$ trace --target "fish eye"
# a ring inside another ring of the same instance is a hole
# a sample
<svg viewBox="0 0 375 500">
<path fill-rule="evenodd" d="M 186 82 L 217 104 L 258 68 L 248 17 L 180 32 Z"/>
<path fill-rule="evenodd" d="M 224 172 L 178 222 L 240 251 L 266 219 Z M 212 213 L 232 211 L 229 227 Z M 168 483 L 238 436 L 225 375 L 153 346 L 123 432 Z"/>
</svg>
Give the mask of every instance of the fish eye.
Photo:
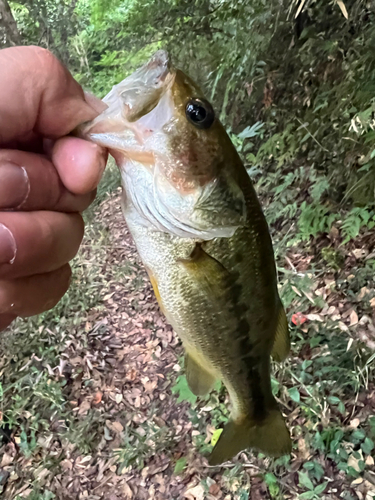
<svg viewBox="0 0 375 500">
<path fill-rule="evenodd" d="M 193 98 L 188 101 L 185 109 L 186 117 L 192 124 L 198 128 L 206 129 L 210 128 L 213 123 L 215 119 L 215 114 L 213 109 L 211 105 L 207 100 L 198 98 Z"/>
</svg>

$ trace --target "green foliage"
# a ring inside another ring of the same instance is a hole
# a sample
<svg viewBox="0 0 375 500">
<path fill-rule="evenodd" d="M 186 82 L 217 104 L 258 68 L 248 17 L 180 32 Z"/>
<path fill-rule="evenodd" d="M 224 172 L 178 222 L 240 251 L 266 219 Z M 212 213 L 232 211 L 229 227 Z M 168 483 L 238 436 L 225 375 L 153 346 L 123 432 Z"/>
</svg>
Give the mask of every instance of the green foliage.
<svg viewBox="0 0 375 500">
<path fill-rule="evenodd" d="M 196 402 L 197 398 L 191 391 L 189 387 L 188 386 L 187 380 L 185 375 L 180 375 L 177 379 L 176 383 L 172 388 L 172 392 L 178 394 L 178 397 L 177 402 L 187 401 L 193 404 Z"/>
<path fill-rule="evenodd" d="M 322 205 L 314 204 L 308 204 L 304 201 L 301 205 L 301 211 L 298 222 L 300 234 L 302 240 L 308 239 L 316 236 L 320 233 L 325 233 L 329 232 L 333 222 L 337 219 L 337 215 L 333 213 L 329 213 L 328 209 Z"/>
<path fill-rule="evenodd" d="M 187 462 L 187 458 L 185 457 L 180 457 L 176 462 L 174 469 L 174 474 L 179 475 L 185 469 Z"/>
<path fill-rule="evenodd" d="M 359 207 L 355 207 L 347 214 L 344 221 L 342 222 L 341 227 L 344 237 L 343 243 L 345 243 L 352 239 L 356 238 L 359 235 L 361 228 L 365 227 L 368 229 L 372 229 L 375 225 L 375 213 L 374 211 Z"/>
</svg>

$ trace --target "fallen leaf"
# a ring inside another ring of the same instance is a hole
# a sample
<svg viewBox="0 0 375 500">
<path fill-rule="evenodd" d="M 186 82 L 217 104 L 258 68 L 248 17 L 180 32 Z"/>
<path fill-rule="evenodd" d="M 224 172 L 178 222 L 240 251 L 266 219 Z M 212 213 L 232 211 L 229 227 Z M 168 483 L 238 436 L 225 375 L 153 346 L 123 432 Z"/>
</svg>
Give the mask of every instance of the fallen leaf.
<svg viewBox="0 0 375 500">
<path fill-rule="evenodd" d="M 113 422 L 109 420 L 106 420 L 106 426 L 111 430 L 117 434 L 120 434 L 122 431 L 123 433 L 124 428 L 121 423 L 117 421 Z"/>
<path fill-rule="evenodd" d="M 220 492 L 221 491 L 220 486 L 216 483 L 212 484 L 211 484 L 209 488 L 209 493 L 212 495 L 217 496 Z"/>
<path fill-rule="evenodd" d="M 9 465 L 13 462 L 14 458 L 13 456 L 5 452 L 2 457 L 1 464 L 0 462 L 0 467 L 4 467 Z"/>
<path fill-rule="evenodd" d="M 353 250 L 353 255 L 354 255 L 356 259 L 361 259 L 367 256 L 368 252 L 366 249 L 360 248 L 358 248 Z"/>
<path fill-rule="evenodd" d="M 312 313 L 307 315 L 306 314 L 306 318 L 311 321 L 314 321 L 323 322 L 323 319 L 321 315 Z"/>
<path fill-rule="evenodd" d="M 345 18 L 348 19 L 348 13 L 345 5 L 343 1 L 341 0 L 337 0 L 337 3 Z"/>
<path fill-rule="evenodd" d="M 348 326 L 353 326 L 357 324 L 358 322 L 358 317 L 357 313 L 353 310 L 350 314 L 349 319 L 350 317 L 350 325 Z"/>
<path fill-rule="evenodd" d="M 131 489 L 127 483 L 125 482 L 124 482 L 121 487 L 124 500 L 131 500 L 133 497 L 133 493 Z"/>
<path fill-rule="evenodd" d="M 79 416 L 87 414 L 88 411 L 91 407 L 91 403 L 89 400 L 85 399 L 84 399 L 80 405 L 79 407 L 78 414 Z"/>
<path fill-rule="evenodd" d="M 357 459 L 352 455 L 350 455 L 347 462 L 347 465 L 352 467 L 355 471 L 360 472 L 361 470 L 358 463 L 359 461 L 359 459 Z"/>
<path fill-rule="evenodd" d="M 95 405 L 99 404 L 102 400 L 102 393 L 99 391 L 98 390 L 94 397 L 92 403 Z"/>
<path fill-rule="evenodd" d="M 363 483 L 364 479 L 362 477 L 358 477 L 358 478 L 353 481 L 352 480 L 351 487 L 354 487 L 358 485 Z"/>
<path fill-rule="evenodd" d="M 304 460 L 306 460 L 309 458 L 310 454 L 310 453 L 306 444 L 306 443 L 305 439 L 301 438 L 298 440 L 297 446 L 298 444 L 299 457 Z"/>
<path fill-rule="evenodd" d="M 358 418 L 354 418 L 354 419 L 350 421 L 350 427 L 354 429 L 358 427 L 360 423 L 360 420 Z"/>
<path fill-rule="evenodd" d="M 370 289 L 365 286 L 361 288 L 360 292 L 357 297 L 357 300 L 361 301 L 370 291 Z"/>
<path fill-rule="evenodd" d="M 203 486 L 200 484 L 196 486 L 185 491 L 184 495 L 183 493 L 183 498 L 185 498 L 188 500 L 204 500 L 204 490 Z"/>
</svg>

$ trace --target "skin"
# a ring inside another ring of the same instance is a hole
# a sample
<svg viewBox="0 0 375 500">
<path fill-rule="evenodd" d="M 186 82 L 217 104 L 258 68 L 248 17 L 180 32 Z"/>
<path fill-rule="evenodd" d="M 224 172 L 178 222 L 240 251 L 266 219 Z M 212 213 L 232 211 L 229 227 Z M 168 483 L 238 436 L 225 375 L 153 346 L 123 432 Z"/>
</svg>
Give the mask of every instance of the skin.
<svg viewBox="0 0 375 500">
<path fill-rule="evenodd" d="M 102 104 L 90 96 L 85 96 L 83 90 L 70 74 L 49 51 L 36 47 L 15 47 L 0 51 L 0 167 L 0 330 L 4 329 L 18 316 L 24 317 L 40 313 L 54 306 L 68 289 L 71 274 L 69 262 L 77 253 L 83 236 L 84 226 L 80 213 L 89 206 L 95 196 L 95 190 L 106 166 L 107 154 L 103 148 L 82 139 L 65 136 L 81 123 L 94 119 L 103 108 Z"/>
</svg>

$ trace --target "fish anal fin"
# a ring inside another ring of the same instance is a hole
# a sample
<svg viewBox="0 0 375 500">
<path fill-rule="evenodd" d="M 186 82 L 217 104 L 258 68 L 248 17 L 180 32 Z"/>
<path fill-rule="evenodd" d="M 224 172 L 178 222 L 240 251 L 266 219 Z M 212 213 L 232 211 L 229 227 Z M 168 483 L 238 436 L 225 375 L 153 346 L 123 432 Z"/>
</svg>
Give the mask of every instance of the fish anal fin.
<svg viewBox="0 0 375 500">
<path fill-rule="evenodd" d="M 203 368 L 202 363 L 199 362 L 193 353 L 185 353 L 185 365 L 186 377 L 188 385 L 191 391 L 197 396 L 204 396 L 209 393 L 213 386 L 216 380 L 216 376 L 205 368 Z"/>
<path fill-rule="evenodd" d="M 279 362 L 284 361 L 288 355 L 290 350 L 290 342 L 289 329 L 286 315 L 284 309 L 282 305 L 280 305 L 278 321 L 275 336 L 274 342 L 271 353 L 273 359 Z"/>
<path fill-rule="evenodd" d="M 220 437 L 209 458 L 210 465 L 218 465 L 233 458 L 236 455 L 247 448 L 252 448 L 269 456 L 276 457 L 282 456 L 290 453 L 292 447 L 290 435 L 279 409 L 273 409 L 262 423 L 255 423 L 249 418 L 245 418 L 239 421 L 229 421 L 226 425 Z"/>
</svg>

